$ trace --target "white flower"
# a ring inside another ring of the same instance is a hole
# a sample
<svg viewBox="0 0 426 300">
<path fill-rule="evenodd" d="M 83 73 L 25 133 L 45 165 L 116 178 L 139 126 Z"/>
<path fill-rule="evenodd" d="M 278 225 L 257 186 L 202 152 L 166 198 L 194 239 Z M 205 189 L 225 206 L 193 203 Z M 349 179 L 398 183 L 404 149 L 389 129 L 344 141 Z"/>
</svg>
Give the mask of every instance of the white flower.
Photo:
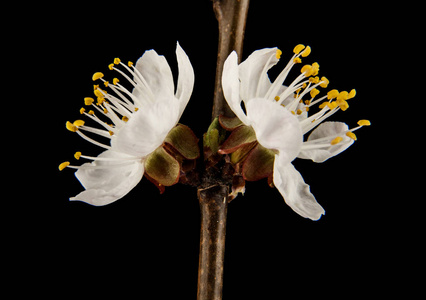
<svg viewBox="0 0 426 300">
<path fill-rule="evenodd" d="M 325 96 L 315 100 L 316 96 L 320 93 L 317 87 L 327 87 L 329 82 L 326 77 L 317 78 L 319 67 L 317 63 L 303 66 L 301 73 L 289 86 L 284 86 L 283 83 L 292 67 L 297 63 L 302 62 L 300 56 L 307 57 L 312 49 L 299 45 L 294 48 L 294 55 L 272 84 L 267 74 L 268 70 L 278 62 L 282 52 L 276 48 L 268 48 L 255 51 L 243 62 L 239 66 L 236 52 L 231 53 L 224 64 L 222 82 L 224 95 L 229 105 L 235 114 L 245 125 L 253 128 L 258 142 L 264 147 L 274 151 L 275 157 L 273 168 L 273 182 L 289 206 L 301 216 L 314 220 L 318 220 L 326 212 L 317 202 L 300 174 L 291 163 L 297 157 L 322 162 L 338 154 L 346 149 L 357 139 L 353 132 L 363 125 L 369 125 L 368 120 L 361 120 L 358 127 L 351 129 L 343 122 L 322 122 L 339 110 L 346 110 L 348 106 L 347 100 L 355 96 L 355 90 L 348 92 L 329 91 Z M 320 110 L 309 117 L 308 112 L 311 107 L 323 100 L 327 100 L 320 106 Z M 316 127 L 305 141 L 303 136 Z M 308 96 L 307 100 L 301 100 L 304 96 Z M 245 111 L 241 105 L 243 100 Z"/>
<path fill-rule="evenodd" d="M 85 104 L 93 106 L 93 110 L 87 111 L 83 107 L 80 112 L 100 125 L 102 129 L 87 126 L 84 121 L 78 120 L 73 123 L 67 122 L 66 126 L 71 131 L 75 132 L 88 141 L 107 150 L 96 157 L 84 156 L 78 151 L 74 157 L 94 160 L 90 163 L 86 163 L 81 166 L 70 166 L 69 162 L 61 163 L 60 170 L 66 167 L 79 169 L 75 175 L 86 190 L 69 199 L 83 201 L 95 205 L 105 205 L 117 200 L 127 194 L 142 179 L 145 169 L 145 164 L 148 156 L 156 151 L 162 151 L 160 147 L 169 133 L 177 124 L 191 96 L 194 82 L 194 72 L 188 57 L 178 43 L 176 51 L 179 72 L 176 91 L 171 70 L 164 56 L 159 55 L 153 50 L 146 51 L 134 66 L 130 61 L 126 66 L 117 57 L 109 68 L 116 71 L 129 81 L 133 88 L 132 93 L 119 83 L 118 79 L 114 78 L 113 83 L 105 81 L 101 72 L 93 74 L 93 80 L 102 80 L 106 86 L 114 92 L 115 96 L 96 86 L 94 93 L 98 98 L 96 104 L 94 98 L 85 98 Z M 110 140 L 110 145 L 99 142 L 87 136 L 83 131 L 95 134 Z M 132 75 L 132 79 L 117 67 L 122 66 Z M 103 120 L 96 115 L 102 115 Z M 106 117 L 111 121 L 105 122 Z"/>
</svg>

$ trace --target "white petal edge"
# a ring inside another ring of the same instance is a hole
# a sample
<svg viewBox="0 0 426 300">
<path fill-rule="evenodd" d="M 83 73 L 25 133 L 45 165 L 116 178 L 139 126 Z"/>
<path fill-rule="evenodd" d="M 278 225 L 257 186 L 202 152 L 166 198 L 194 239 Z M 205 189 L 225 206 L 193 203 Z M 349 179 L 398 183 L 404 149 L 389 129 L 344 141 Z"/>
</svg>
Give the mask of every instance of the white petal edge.
<svg viewBox="0 0 426 300">
<path fill-rule="evenodd" d="M 174 85 L 173 76 L 169 65 L 167 61 L 164 56 L 160 55 L 159 56 L 155 50 L 148 50 L 137 61 L 135 66 L 145 80 L 155 100 L 159 98 L 169 98 L 174 96 Z"/>
<path fill-rule="evenodd" d="M 193 89 L 195 77 L 194 76 L 194 71 L 188 56 L 185 52 L 181 47 L 179 43 L 177 43 L 176 52 L 177 59 L 178 65 L 178 73 L 179 71 L 178 77 L 176 94 L 175 95 L 178 100 L 179 98 L 179 120 L 191 96 Z"/>
<path fill-rule="evenodd" d="M 252 98 L 260 97 L 264 97 L 271 86 L 271 82 L 267 74 L 268 70 L 273 66 L 276 65 L 279 60 L 276 56 L 277 48 L 266 48 L 264 49 L 256 50 L 243 62 L 239 66 L 239 75 L 241 82 L 241 96 L 244 101 L 248 101 Z"/>
<path fill-rule="evenodd" d="M 82 201 L 95 206 L 101 206 L 109 204 L 123 197 L 135 187 L 139 183 L 143 176 L 144 168 L 142 161 L 135 161 L 135 162 L 118 167 L 105 168 L 99 169 L 87 169 L 81 168 L 74 174 L 86 190 L 73 197 L 69 199 L 72 201 Z M 126 155 L 111 150 L 107 150 L 100 154 L 99 157 L 118 158 L 126 158 Z M 110 165 L 118 162 L 93 161 L 95 162 L 85 164 L 82 166 L 89 166 Z"/>
<path fill-rule="evenodd" d="M 343 138 L 341 142 L 335 145 L 330 145 L 330 147 L 326 148 L 303 150 L 299 153 L 298 158 L 306 159 L 310 159 L 315 162 L 320 163 L 325 161 L 332 157 L 336 156 L 345 150 L 353 144 L 354 140 L 346 136 L 343 132 L 345 132 L 349 129 L 346 123 L 340 122 L 329 121 L 321 124 L 310 134 L 307 141 L 314 143 L 316 139 L 317 140 L 331 136 L 330 140 L 324 141 L 329 143 L 330 141 L 340 133 Z M 319 145 L 320 144 L 325 142 L 318 141 Z"/>
<path fill-rule="evenodd" d="M 222 77 L 222 85 L 224 96 L 227 102 L 231 109 L 240 120 L 246 125 L 251 125 L 241 106 L 240 89 L 239 73 L 238 64 L 238 58 L 237 54 L 234 50 L 224 62 Z"/>
<path fill-rule="evenodd" d="M 301 216 L 313 220 L 319 220 L 325 213 L 324 209 L 317 202 L 315 198 L 310 191 L 309 185 L 305 183 L 301 175 L 294 167 L 291 163 L 280 164 L 279 154 L 275 156 L 273 179 L 274 184 L 283 197 L 288 206 Z"/>
</svg>

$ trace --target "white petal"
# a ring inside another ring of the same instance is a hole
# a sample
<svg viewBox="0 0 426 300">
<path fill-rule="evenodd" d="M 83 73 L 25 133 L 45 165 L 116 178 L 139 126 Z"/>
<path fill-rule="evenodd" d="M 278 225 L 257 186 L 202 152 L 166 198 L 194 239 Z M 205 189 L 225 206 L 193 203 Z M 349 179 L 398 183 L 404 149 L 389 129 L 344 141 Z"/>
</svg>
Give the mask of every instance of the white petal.
<svg viewBox="0 0 426 300">
<path fill-rule="evenodd" d="M 179 119 L 182 114 L 191 96 L 193 90 L 194 82 L 194 71 L 187 55 L 184 51 L 180 46 L 178 42 L 177 44 L 176 53 L 177 57 L 178 67 L 178 72 L 179 72 L 177 84 L 176 96 L 179 100 L 179 106 L 180 104 L 179 112 L 180 110 Z"/>
<path fill-rule="evenodd" d="M 228 104 L 237 117 L 246 125 L 250 125 L 249 121 L 243 110 L 241 106 L 240 89 L 239 75 L 238 68 L 238 58 L 237 54 L 234 50 L 224 62 L 222 78 L 222 85 L 224 96 Z"/>
<path fill-rule="evenodd" d="M 309 159 L 315 162 L 323 162 L 332 157 L 337 155 L 345 150 L 353 144 L 354 140 L 346 136 L 343 132 L 347 131 L 348 127 L 345 123 L 341 122 L 324 122 L 317 127 L 310 135 L 307 141 L 310 142 L 306 144 L 319 144 L 330 143 L 340 132 L 343 139 L 340 143 L 335 145 L 331 145 L 331 143 L 329 147 L 323 147 L 316 149 L 311 149 L 303 150 L 299 153 L 298 158 Z M 325 139 L 326 137 L 330 137 L 329 139 Z"/>
<path fill-rule="evenodd" d="M 282 164 L 278 155 L 275 156 L 273 179 L 274 184 L 283 197 L 287 205 L 291 207 L 294 211 L 303 217 L 313 220 L 318 220 L 325 212 L 323 208 L 318 204 L 315 198 L 310 191 L 309 185 L 305 183 L 301 175 L 294 167 L 291 163 L 286 163 Z"/>
<path fill-rule="evenodd" d="M 117 151 L 125 153 L 133 156 L 144 157 L 152 152 L 161 145 L 169 132 L 177 123 L 179 118 L 179 100 L 173 97 L 169 99 L 159 99 L 152 105 L 142 108 L 135 112 L 126 124 L 111 140 L 112 147 Z"/>
<path fill-rule="evenodd" d="M 269 149 L 273 149 L 278 150 L 282 160 L 286 159 L 289 164 L 298 154 L 302 145 L 303 137 L 298 119 L 282 106 L 274 102 L 261 98 L 256 98 L 251 100 L 247 104 L 247 115 L 251 122 L 256 134 L 257 139 L 261 145 Z"/>
<path fill-rule="evenodd" d="M 123 197 L 136 186 L 143 176 L 144 170 L 143 164 L 139 161 L 135 162 L 118 167 L 95 169 L 89 169 L 80 168 L 75 174 L 78 179 L 86 190 L 69 199 L 74 200 L 83 201 L 96 206 L 109 204 Z M 107 150 L 99 155 L 99 157 L 106 158 L 126 158 L 126 155 L 111 150 Z M 111 165 L 116 164 L 119 162 L 99 161 L 94 161 L 94 162 L 82 165 L 90 166 Z"/>
<path fill-rule="evenodd" d="M 241 82 L 241 96 L 244 101 L 247 101 L 252 98 L 260 97 L 264 97 L 271 85 L 270 80 L 266 72 L 279 61 L 276 56 L 277 48 L 266 48 L 255 51 L 243 62 L 239 66 L 239 74 Z"/>
<path fill-rule="evenodd" d="M 141 74 L 145 80 L 153 95 L 155 99 L 168 97 L 172 97 L 174 94 L 174 87 L 173 76 L 169 65 L 166 60 L 164 56 L 159 56 L 155 50 L 150 50 L 145 52 L 142 56 L 137 62 L 135 67 Z"/>
</svg>

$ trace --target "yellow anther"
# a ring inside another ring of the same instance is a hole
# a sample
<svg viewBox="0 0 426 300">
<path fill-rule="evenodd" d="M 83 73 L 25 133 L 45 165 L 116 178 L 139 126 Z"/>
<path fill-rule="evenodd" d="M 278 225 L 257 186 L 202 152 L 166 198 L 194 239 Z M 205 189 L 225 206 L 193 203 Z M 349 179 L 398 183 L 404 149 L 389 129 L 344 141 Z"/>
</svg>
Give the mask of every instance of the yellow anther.
<svg viewBox="0 0 426 300">
<path fill-rule="evenodd" d="M 97 72 L 93 74 L 92 79 L 94 81 L 95 81 L 103 77 L 104 75 L 104 74 L 100 72 Z"/>
<path fill-rule="evenodd" d="M 70 165 L 70 162 L 67 161 L 62 163 L 59 165 L 59 170 L 61 171 Z"/>
<path fill-rule="evenodd" d="M 114 132 L 113 131 L 109 131 L 110 136 L 113 136 L 114 134 Z"/>
<path fill-rule="evenodd" d="M 311 103 L 311 101 L 310 100 L 306 100 L 304 101 L 305 105 L 310 105 Z"/>
<path fill-rule="evenodd" d="M 90 97 L 86 97 L 85 99 L 84 97 L 84 101 L 85 105 L 91 105 L 94 101 L 94 99 Z"/>
<path fill-rule="evenodd" d="M 339 96 L 339 91 L 336 89 L 332 89 L 334 90 L 330 90 L 327 94 L 327 99 L 330 99 L 328 100 L 332 99 L 337 98 L 338 94 Z"/>
<path fill-rule="evenodd" d="M 347 136 L 355 141 L 357 140 L 357 139 L 356 135 L 352 132 L 347 132 L 346 135 Z"/>
<path fill-rule="evenodd" d="M 118 85 L 116 84 L 120 81 L 119 80 L 118 78 L 114 78 L 113 80 L 113 84 L 116 85 Z"/>
<path fill-rule="evenodd" d="M 282 51 L 279 49 L 277 49 L 276 52 L 276 58 L 279 59 L 280 59 L 281 55 L 282 55 Z"/>
<path fill-rule="evenodd" d="M 300 109 L 298 109 L 296 113 L 298 114 L 296 115 L 300 115 L 304 112 Z"/>
<path fill-rule="evenodd" d="M 80 114 L 84 114 L 85 110 L 86 109 L 82 107 L 80 110 Z"/>
<path fill-rule="evenodd" d="M 275 101 L 279 101 L 280 99 L 280 97 L 279 96 L 275 96 L 274 99 Z"/>
<path fill-rule="evenodd" d="M 310 46 L 307 46 L 304 51 L 303 51 L 301 55 L 302 57 L 306 57 L 311 53 L 311 49 Z"/>
<path fill-rule="evenodd" d="M 310 65 L 304 65 L 301 70 L 302 75 L 304 72 L 306 77 L 307 77 L 311 76 L 313 72 L 312 71 L 312 66 Z"/>
<path fill-rule="evenodd" d="M 322 84 L 321 82 L 320 87 L 325 88 L 327 88 L 329 83 L 329 80 L 325 77 L 324 76 L 321 78 Z"/>
<path fill-rule="evenodd" d="M 368 120 L 361 120 L 356 123 L 360 126 L 370 126 L 371 124 L 372 123 Z"/>
<path fill-rule="evenodd" d="M 82 154 L 81 152 L 76 152 L 74 155 L 75 159 L 79 160 Z"/>
<path fill-rule="evenodd" d="M 310 83 L 316 83 L 314 84 L 319 83 L 319 77 L 317 76 L 315 77 L 310 77 L 309 80 Z"/>
<path fill-rule="evenodd" d="M 337 99 L 338 101 L 343 100 L 347 100 L 349 95 L 350 94 L 346 91 L 342 91 L 342 93 L 341 91 L 337 97 Z"/>
<path fill-rule="evenodd" d="M 293 61 L 295 64 L 300 63 L 303 61 L 299 58 L 301 57 L 296 57 L 296 59 L 295 57 Z"/>
<path fill-rule="evenodd" d="M 105 87 L 108 87 L 109 83 L 110 82 L 106 81 L 104 83 Z"/>
<path fill-rule="evenodd" d="M 319 109 L 321 109 L 325 108 L 326 105 L 327 107 L 328 102 L 324 102 L 319 105 Z"/>
<path fill-rule="evenodd" d="M 73 122 L 73 125 L 77 127 L 83 126 L 85 123 L 83 120 L 77 120 Z"/>
<path fill-rule="evenodd" d="M 110 68 L 111 72 L 114 68 L 114 64 L 109 64 L 108 67 L 109 70 Z"/>
<path fill-rule="evenodd" d="M 77 127 L 78 126 L 73 125 L 71 122 L 67 121 L 66 123 L 66 127 L 69 131 L 74 132 L 76 132 L 78 130 Z"/>
<path fill-rule="evenodd" d="M 297 114 L 293 111 L 290 112 L 294 115 Z"/>
<path fill-rule="evenodd" d="M 131 67 L 132 67 L 134 63 L 130 61 L 128 61 L 128 66 Z"/>
<path fill-rule="evenodd" d="M 93 89 L 95 90 L 99 88 L 99 85 L 93 85 Z"/>
<path fill-rule="evenodd" d="M 356 91 L 357 90 L 353 89 L 349 92 L 348 99 L 354 98 L 356 95 Z"/>
<path fill-rule="evenodd" d="M 135 107 L 134 111 L 136 112 L 140 109 L 138 107 Z"/>
<path fill-rule="evenodd" d="M 105 102 L 105 98 L 101 97 L 98 97 L 97 100 L 97 104 L 98 106 Z"/>
<path fill-rule="evenodd" d="M 315 88 L 311 90 L 310 93 L 311 97 L 313 98 L 319 94 L 321 92 L 317 89 Z"/>
<path fill-rule="evenodd" d="M 105 107 L 103 111 L 105 114 L 108 114 L 108 111 Z"/>
<path fill-rule="evenodd" d="M 338 106 L 339 104 L 340 109 L 343 111 L 347 110 L 349 107 L 349 105 L 347 101 L 345 100 L 337 100 L 336 102 Z"/>
<path fill-rule="evenodd" d="M 334 109 L 338 106 L 336 102 L 337 101 L 332 101 L 334 102 L 325 102 L 328 107 L 330 110 Z"/>
<path fill-rule="evenodd" d="M 87 113 L 90 115 L 94 115 L 94 111 L 92 110 L 91 110 Z"/>
<path fill-rule="evenodd" d="M 295 54 L 299 54 L 304 48 L 305 50 L 305 46 L 302 44 L 300 44 L 296 46 L 293 51 Z"/>
<path fill-rule="evenodd" d="M 315 62 L 315 63 L 312 64 L 313 74 L 311 75 L 315 76 L 318 75 L 319 69 L 319 64 Z"/>
<path fill-rule="evenodd" d="M 126 122 L 130 119 L 126 116 L 123 116 L 122 119 L 125 123 Z"/>
<path fill-rule="evenodd" d="M 95 89 L 94 92 L 95 96 L 97 96 L 99 98 L 103 98 L 104 96 L 104 95 L 99 89 Z"/>
<path fill-rule="evenodd" d="M 337 137 L 331 141 L 331 145 L 335 145 L 341 142 L 343 139 L 342 137 Z"/>
<path fill-rule="evenodd" d="M 117 65 L 122 61 L 118 58 L 115 58 L 114 60 L 114 64 Z"/>
</svg>

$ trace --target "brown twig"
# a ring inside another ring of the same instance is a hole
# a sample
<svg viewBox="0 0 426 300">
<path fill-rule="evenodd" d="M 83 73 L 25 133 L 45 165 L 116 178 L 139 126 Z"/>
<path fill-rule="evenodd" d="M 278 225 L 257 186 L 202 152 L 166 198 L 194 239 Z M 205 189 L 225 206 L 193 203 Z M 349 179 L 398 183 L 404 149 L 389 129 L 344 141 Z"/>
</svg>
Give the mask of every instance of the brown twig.
<svg viewBox="0 0 426 300">
<path fill-rule="evenodd" d="M 226 222 L 229 188 L 232 183 L 232 176 L 226 176 L 227 172 L 223 164 L 216 162 L 201 175 L 201 184 L 198 189 L 198 195 L 201 213 L 201 226 L 198 283 L 198 300 L 222 300 L 224 252 L 225 248 Z M 223 66 L 224 62 L 230 53 L 235 50 L 241 58 L 249 0 L 213 0 L 213 7 L 219 26 L 219 39 L 216 76 L 212 116 L 213 120 L 220 115 L 231 117 L 235 116 L 224 99 L 221 82 Z"/>
<path fill-rule="evenodd" d="M 215 84 L 214 99 L 213 104 L 212 119 L 220 115 L 223 115 L 229 117 L 233 117 L 234 115 L 227 104 L 224 98 L 221 83 L 223 64 L 230 53 L 235 50 L 237 52 L 239 59 L 241 59 L 246 21 L 249 4 L 249 0 L 213 0 L 213 9 L 218 20 L 219 32 L 219 37 L 217 63 Z"/>
</svg>

